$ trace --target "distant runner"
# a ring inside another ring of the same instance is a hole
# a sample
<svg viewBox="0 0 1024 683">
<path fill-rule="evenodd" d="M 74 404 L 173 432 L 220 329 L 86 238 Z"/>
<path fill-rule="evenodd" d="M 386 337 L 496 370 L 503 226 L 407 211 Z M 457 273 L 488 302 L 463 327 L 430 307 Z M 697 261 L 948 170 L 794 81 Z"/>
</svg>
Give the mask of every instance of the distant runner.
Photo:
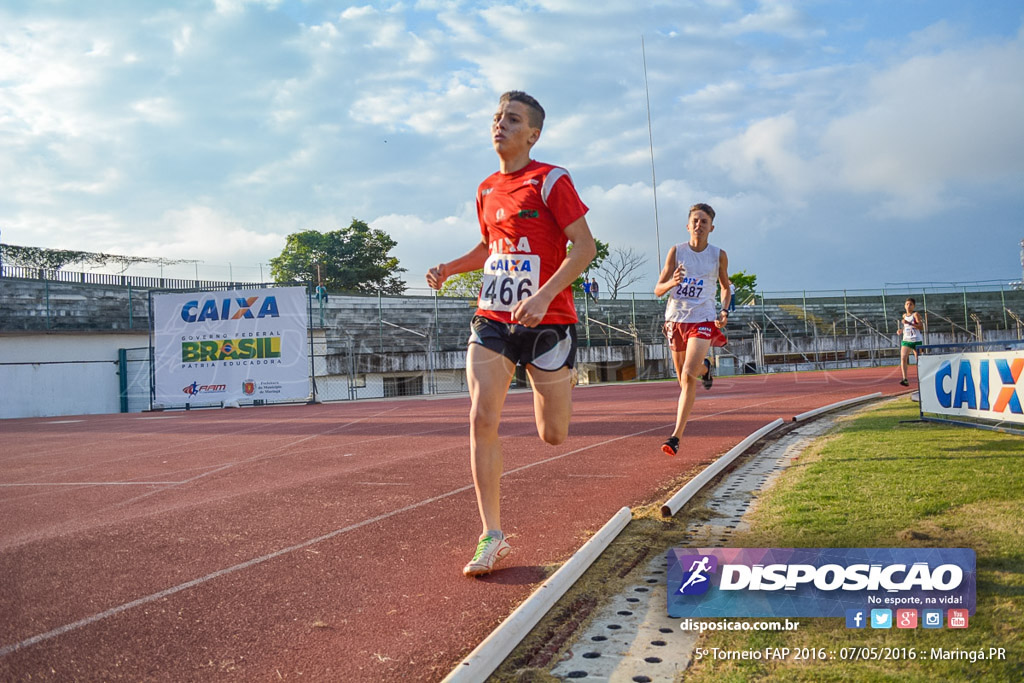
<svg viewBox="0 0 1024 683">
<path fill-rule="evenodd" d="M 712 376 L 711 362 L 705 359 L 710 348 L 723 346 L 728 342 L 723 332 L 728 320 L 728 308 L 732 299 L 728 274 L 728 259 L 725 251 L 708 243 L 709 235 L 714 229 L 715 210 L 707 204 L 699 202 L 690 208 L 687 227 L 690 237 L 688 242 L 675 245 L 668 252 L 665 264 L 654 290 L 659 297 L 671 292 L 666 309 L 665 330 L 681 390 L 678 402 L 675 430 L 662 446 L 662 452 L 675 456 L 693 404 L 697 380 L 702 378 L 705 388 L 711 388 Z M 722 312 L 716 316 L 714 298 L 716 280 L 721 286 Z"/>
<path fill-rule="evenodd" d="M 923 342 L 923 324 L 920 314 L 915 311 L 916 303 L 915 298 L 908 298 L 905 302 L 905 313 L 901 318 L 899 325 L 902 329 L 902 338 L 900 352 L 900 365 L 902 378 L 900 382 L 901 386 L 909 386 L 908 377 L 909 357 L 912 352 L 916 362 L 918 358 L 918 348 Z"/>
</svg>

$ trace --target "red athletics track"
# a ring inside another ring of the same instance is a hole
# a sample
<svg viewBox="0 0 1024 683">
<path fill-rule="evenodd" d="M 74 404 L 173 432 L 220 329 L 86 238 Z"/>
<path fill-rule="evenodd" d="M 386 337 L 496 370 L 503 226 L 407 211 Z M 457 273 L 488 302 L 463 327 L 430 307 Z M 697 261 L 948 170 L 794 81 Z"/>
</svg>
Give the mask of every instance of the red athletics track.
<svg viewBox="0 0 1024 683">
<path fill-rule="evenodd" d="M 563 562 L 621 507 L 665 500 L 671 480 L 708 462 L 769 421 L 872 392 L 898 393 L 898 368 L 883 368 L 717 379 L 711 392 L 700 391 L 679 457 L 666 457 L 658 447 L 672 427 L 678 391 L 673 382 L 577 388 L 569 440 L 557 447 L 544 445 L 536 436 L 529 393 L 510 395 L 502 426 L 506 474 L 503 480 L 503 523 L 514 549 L 503 570 L 474 581 L 459 572 L 474 550 L 479 525 L 468 461 L 468 400 L 464 397 L 246 409 L 1 421 L 0 433 L 0 680 L 199 680 L 434 681 L 440 679 L 539 585 L 549 565 Z"/>
</svg>

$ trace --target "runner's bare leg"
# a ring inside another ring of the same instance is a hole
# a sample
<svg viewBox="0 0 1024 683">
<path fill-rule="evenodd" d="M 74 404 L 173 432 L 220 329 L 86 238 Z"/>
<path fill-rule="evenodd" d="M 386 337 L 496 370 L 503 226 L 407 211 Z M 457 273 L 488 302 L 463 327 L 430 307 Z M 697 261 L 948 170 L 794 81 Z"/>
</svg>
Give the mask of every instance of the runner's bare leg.
<svg viewBox="0 0 1024 683">
<path fill-rule="evenodd" d="M 514 371 L 514 365 L 507 357 L 472 342 L 467 349 L 467 379 L 471 400 L 470 425 L 470 440 L 471 464 L 478 505 L 484 532 L 500 529 L 500 482 L 503 466 L 503 459 L 498 433 L 503 405 Z"/>
</svg>

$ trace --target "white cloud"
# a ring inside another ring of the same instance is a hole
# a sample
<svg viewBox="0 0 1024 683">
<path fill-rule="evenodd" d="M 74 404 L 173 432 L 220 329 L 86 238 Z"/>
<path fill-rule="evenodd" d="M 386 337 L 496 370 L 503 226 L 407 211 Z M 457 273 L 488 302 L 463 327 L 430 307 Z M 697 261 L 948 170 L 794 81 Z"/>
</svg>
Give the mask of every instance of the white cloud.
<svg viewBox="0 0 1024 683">
<path fill-rule="evenodd" d="M 1024 129 L 1018 124 L 1024 108 L 1024 84 L 1019 77 L 1024 71 L 1024 47 L 1019 40 L 999 47 L 953 49 L 934 55 L 914 57 L 875 76 L 864 90 L 864 106 L 834 121 L 825 132 L 821 143 L 826 153 L 837 160 L 843 182 L 854 191 L 880 194 L 889 198 L 887 208 L 908 216 L 927 216 L 959 201 L 957 188 L 981 182 L 997 182 L 1003 178 L 1024 178 Z"/>
<path fill-rule="evenodd" d="M 912 235 L 924 215 L 935 234 L 948 234 L 941 208 L 982 206 L 987 216 L 1020 216 L 1024 150 L 1021 38 L 990 22 L 983 30 L 956 24 L 926 3 L 901 14 L 905 26 L 875 39 L 876 9 L 827 3 L 630 1 L 548 0 L 481 2 L 450 0 L 339 5 L 271 0 L 219 0 L 201 3 L 94 5 L 85 13 L 57 3 L 22 3 L 0 9 L 0 174 L 6 183 L 0 207 L 5 242 L 109 251 L 153 249 L 208 261 L 264 263 L 279 252 L 289 231 L 344 227 L 355 216 L 394 232 L 411 284 L 429 266 L 461 249 L 478 234 L 470 200 L 478 182 L 498 166 L 486 133 L 497 95 L 507 89 L 524 89 L 538 97 L 550 114 L 536 157 L 568 168 L 592 210 L 588 219 L 600 239 L 656 252 L 641 38 L 645 35 L 663 248 L 681 237 L 686 208 L 696 200 L 708 200 L 719 209 L 721 240 L 735 260 L 778 279 L 804 276 L 782 265 L 777 244 L 798 238 L 801 250 L 878 222 L 870 211 L 883 211 Z M 1003 218 L 994 230 L 1016 235 L 1019 220 Z M 865 285 L 884 276 L 857 271 Z M 207 239 L 213 233 L 232 236 L 230 241 Z M 880 260 L 876 273 L 893 270 Z"/>
<path fill-rule="evenodd" d="M 710 160 L 728 171 L 736 182 L 742 185 L 762 186 L 767 184 L 787 194 L 791 198 L 799 197 L 818 184 L 812 165 L 797 154 L 798 123 L 793 115 L 785 114 L 755 122 L 741 135 L 716 145 L 709 153 Z"/>
</svg>

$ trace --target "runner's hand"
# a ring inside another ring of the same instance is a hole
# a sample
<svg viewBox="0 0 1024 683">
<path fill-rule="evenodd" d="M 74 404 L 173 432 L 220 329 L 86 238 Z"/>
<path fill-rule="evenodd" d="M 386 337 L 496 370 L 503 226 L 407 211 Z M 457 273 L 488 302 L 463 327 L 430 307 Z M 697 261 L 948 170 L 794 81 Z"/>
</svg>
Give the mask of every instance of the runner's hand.
<svg viewBox="0 0 1024 683">
<path fill-rule="evenodd" d="M 511 318 L 513 322 L 528 327 L 536 327 L 541 323 L 548 310 L 550 303 L 539 291 L 538 293 L 523 299 L 517 303 L 511 312 Z"/>
<path fill-rule="evenodd" d="M 440 264 L 427 271 L 426 278 L 428 284 L 431 288 L 436 290 L 439 289 L 447 278 L 443 271 L 444 271 L 444 264 Z"/>
</svg>

